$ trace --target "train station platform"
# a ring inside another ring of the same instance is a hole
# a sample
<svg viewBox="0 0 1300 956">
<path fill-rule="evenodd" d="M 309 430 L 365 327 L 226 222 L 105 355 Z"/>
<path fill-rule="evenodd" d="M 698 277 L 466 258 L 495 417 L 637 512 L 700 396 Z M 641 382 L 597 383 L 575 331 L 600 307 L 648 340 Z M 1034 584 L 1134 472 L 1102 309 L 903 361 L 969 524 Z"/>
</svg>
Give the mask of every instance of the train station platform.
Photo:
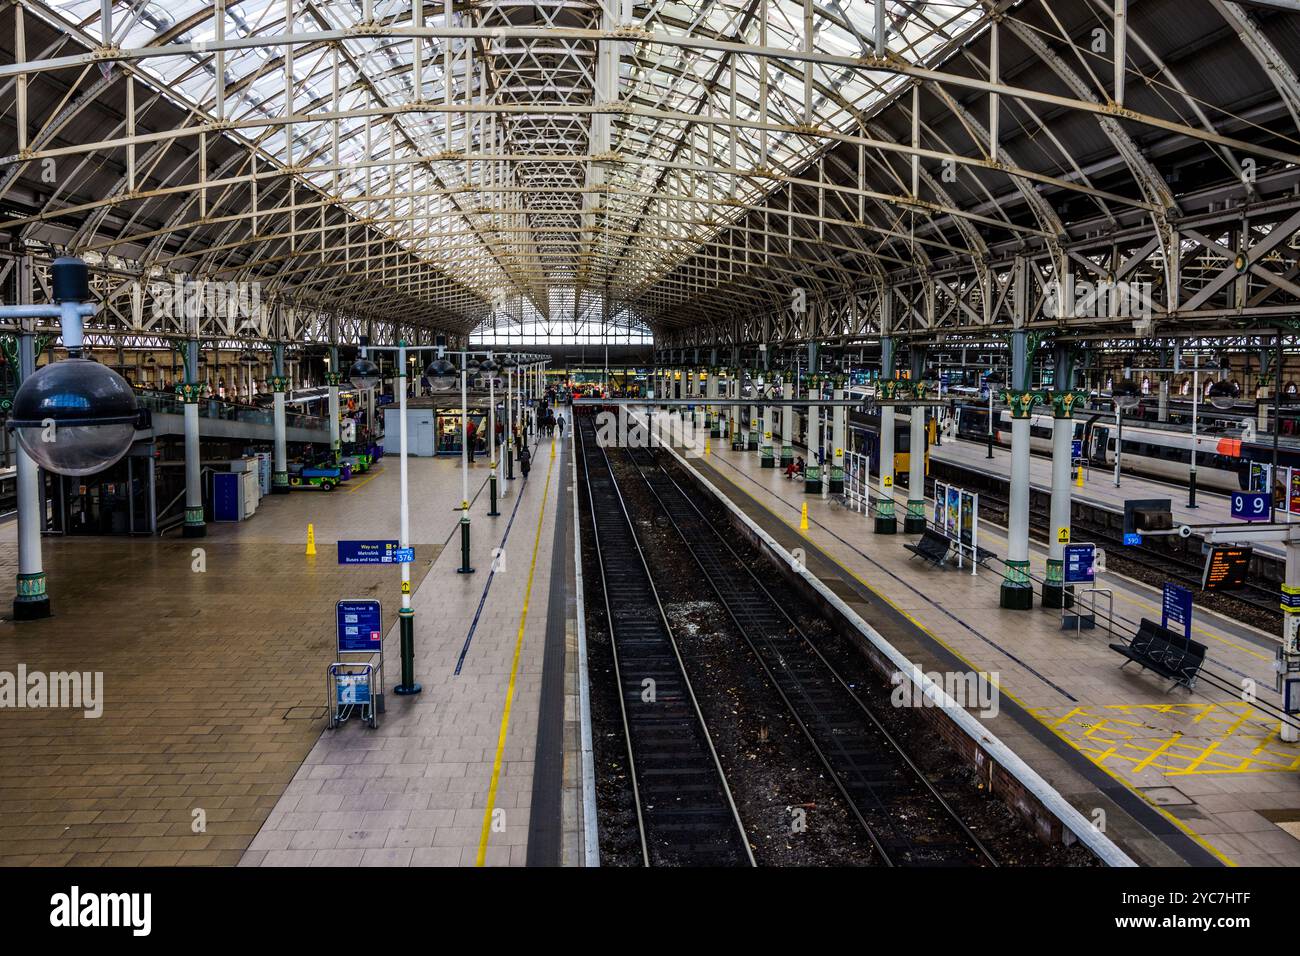
<svg viewBox="0 0 1300 956">
<path fill-rule="evenodd" d="M 487 463 L 480 457 L 471 474 L 474 575 L 459 575 L 460 461 L 411 458 L 409 466 L 416 677 L 424 692 L 404 698 L 390 693 L 401 672 L 396 623 L 400 576 L 397 566 L 339 566 L 337 540 L 398 537 L 399 467 L 391 453 L 376 469 L 330 493 L 307 491 L 269 498 L 249 522 L 209 525 L 206 539 L 45 538 L 43 546 L 54 617 L 0 628 L 0 865 L 393 865 L 554 862 L 577 853 L 578 804 L 572 786 L 561 804 L 566 741 L 576 740 L 573 654 L 564 654 L 576 614 L 565 600 L 572 571 L 570 458 L 559 441 L 555 458 L 541 445 L 529 480 L 510 481 L 497 518 L 488 517 Z M 383 602 L 388 693 L 378 729 L 351 722 L 326 730 L 325 667 L 334 660 L 335 603 L 343 598 L 377 598 Z M 99 689 L 76 707 L 17 707 L 4 701 L 5 675 L 75 672 Z M 15 525 L 0 525 L 0 601 L 11 602 L 16 560 Z M 316 556 L 305 555 L 307 523 L 314 525 Z"/>
<path fill-rule="evenodd" d="M 1195 639 L 1210 646 L 1205 671 L 1193 694 L 1134 668 L 1119 669 L 1125 659 L 1107 647 L 1111 638 L 1103 624 L 1095 631 L 1062 631 L 1060 610 L 1009 611 L 999 608 L 1000 571 L 996 561 L 978 569 L 935 568 L 913 560 L 903 546 L 910 535 L 874 535 L 872 519 L 828 498 L 804 494 L 802 482 L 786 480 L 781 469 L 761 469 L 758 452 L 732 452 L 723 441 L 707 455 L 675 447 L 690 467 L 786 550 L 803 549 L 805 567 L 926 673 L 986 672 L 999 690 L 997 716 L 982 716 L 986 726 L 1137 862 L 1150 865 L 1300 865 L 1300 746 L 1279 741 L 1279 720 L 1263 707 L 1278 704 L 1272 667 L 1277 638 L 1197 607 L 1194 620 Z M 1115 589 L 1115 622 L 1131 632 L 1142 617 L 1160 620 L 1160 593 L 1109 571 L 1099 583 Z M 980 544 L 1005 557 L 1004 530 L 981 521 Z M 1032 574 L 1043 578 L 1046 548 L 1032 542 Z M 802 505 L 808 504 L 808 530 L 799 530 Z"/>
</svg>

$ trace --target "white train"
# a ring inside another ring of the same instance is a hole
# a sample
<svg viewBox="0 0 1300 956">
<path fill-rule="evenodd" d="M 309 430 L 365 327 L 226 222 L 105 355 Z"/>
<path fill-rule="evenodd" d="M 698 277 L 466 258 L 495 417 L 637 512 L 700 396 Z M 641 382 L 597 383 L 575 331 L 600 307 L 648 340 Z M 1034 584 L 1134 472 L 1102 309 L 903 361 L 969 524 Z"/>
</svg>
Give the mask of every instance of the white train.
<svg viewBox="0 0 1300 956">
<path fill-rule="evenodd" d="M 1232 430 L 1198 434 L 1196 441 L 1198 486 L 1229 492 L 1247 487 L 1250 461 L 1272 462 L 1272 443 L 1256 443 L 1253 423 L 1247 419 Z M 1189 480 L 1192 445 L 1191 431 L 1147 427 L 1126 421 L 1123 429 L 1122 470 L 1184 484 Z M 1080 442 L 1083 456 L 1093 465 L 1115 467 L 1117 429 L 1112 415 L 1095 414 L 1073 420 L 1073 439 Z M 958 403 L 954 408 L 958 437 L 980 442 L 988 440 L 988 406 Z M 1030 446 L 1034 452 L 1051 455 L 1054 418 L 1049 414 L 1034 414 L 1030 420 Z M 1009 448 L 1011 442 L 1012 416 L 1008 409 L 994 409 L 994 442 Z M 1279 452 L 1281 464 L 1300 464 L 1300 447 L 1287 441 Z"/>
</svg>

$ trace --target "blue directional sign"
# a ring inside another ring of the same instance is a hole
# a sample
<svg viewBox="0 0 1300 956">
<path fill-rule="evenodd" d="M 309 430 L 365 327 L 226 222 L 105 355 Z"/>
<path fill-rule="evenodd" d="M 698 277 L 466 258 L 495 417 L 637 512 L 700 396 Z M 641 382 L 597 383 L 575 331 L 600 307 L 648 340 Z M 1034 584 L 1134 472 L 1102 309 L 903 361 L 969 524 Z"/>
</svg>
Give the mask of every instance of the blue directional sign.
<svg viewBox="0 0 1300 956">
<path fill-rule="evenodd" d="M 338 653 L 378 652 L 382 645 L 382 611 L 380 602 L 376 600 L 342 600 L 336 604 Z"/>
<path fill-rule="evenodd" d="M 1095 579 L 1095 561 L 1096 549 L 1094 544 L 1065 545 L 1063 553 L 1063 583 L 1067 585 L 1093 583 Z"/>
<path fill-rule="evenodd" d="M 1232 518 L 1247 521 L 1271 521 L 1271 494 L 1267 492 L 1254 492 L 1240 491 L 1231 493 L 1230 500 L 1230 514 Z"/>
<path fill-rule="evenodd" d="M 1162 625 L 1172 630 L 1182 630 L 1186 640 L 1191 640 L 1192 614 L 1192 592 L 1181 586 L 1166 582 L 1163 588 L 1162 613 Z"/>
<path fill-rule="evenodd" d="M 394 554 L 399 550 L 399 541 L 369 540 L 340 540 L 337 547 L 338 565 L 361 565 L 390 564 L 398 561 Z"/>
<path fill-rule="evenodd" d="M 1081 439 L 1072 439 L 1071 454 L 1073 459 L 1080 459 L 1083 455 L 1083 443 Z"/>
</svg>

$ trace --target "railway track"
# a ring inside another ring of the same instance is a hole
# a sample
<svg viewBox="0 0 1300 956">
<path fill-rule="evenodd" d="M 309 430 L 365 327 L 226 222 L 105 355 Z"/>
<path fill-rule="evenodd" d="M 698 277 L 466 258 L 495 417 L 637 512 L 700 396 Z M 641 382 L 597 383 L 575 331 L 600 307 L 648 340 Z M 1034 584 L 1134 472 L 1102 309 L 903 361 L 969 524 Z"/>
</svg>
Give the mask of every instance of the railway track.
<svg viewBox="0 0 1300 956">
<path fill-rule="evenodd" d="M 997 861 L 789 614 L 649 449 L 628 449 L 627 454 L 733 622 L 885 864 L 904 866 L 950 865 L 995 866 Z"/>
<path fill-rule="evenodd" d="M 608 621 L 643 862 L 647 866 L 753 866 L 755 860 L 720 763 L 604 449 L 597 446 L 592 418 L 579 416 L 578 437 L 600 573 L 600 588 Z"/>
</svg>

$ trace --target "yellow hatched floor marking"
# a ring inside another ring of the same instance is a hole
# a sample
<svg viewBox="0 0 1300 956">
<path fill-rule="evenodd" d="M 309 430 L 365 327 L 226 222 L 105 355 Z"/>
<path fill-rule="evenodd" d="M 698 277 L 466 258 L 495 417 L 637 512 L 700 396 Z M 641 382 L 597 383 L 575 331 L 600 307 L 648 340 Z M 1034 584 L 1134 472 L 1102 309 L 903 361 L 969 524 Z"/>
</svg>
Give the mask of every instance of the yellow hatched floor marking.
<svg viewBox="0 0 1300 956">
<path fill-rule="evenodd" d="M 484 866 L 490 836 L 495 797 L 498 787 L 504 749 L 506 742 L 522 647 L 536 567 L 542 529 L 547 510 L 549 490 L 555 459 L 554 453 L 555 441 L 552 437 L 552 453 L 542 496 L 529 571 L 526 583 L 521 613 L 501 722 L 475 866 Z"/>
<path fill-rule="evenodd" d="M 1169 777 L 1199 774 L 1272 773 L 1300 772 L 1300 751 L 1283 743 L 1268 717 L 1247 702 L 1189 703 L 1174 704 L 1122 704 L 1072 708 L 1058 718 L 1048 707 L 1031 712 L 1060 736 L 1099 765 L 1107 760 L 1120 775 L 1154 768 Z M 1196 725 L 1196 735 L 1190 735 L 1176 725 Z M 1165 734 L 1173 732 L 1175 736 L 1166 740 Z"/>
</svg>

